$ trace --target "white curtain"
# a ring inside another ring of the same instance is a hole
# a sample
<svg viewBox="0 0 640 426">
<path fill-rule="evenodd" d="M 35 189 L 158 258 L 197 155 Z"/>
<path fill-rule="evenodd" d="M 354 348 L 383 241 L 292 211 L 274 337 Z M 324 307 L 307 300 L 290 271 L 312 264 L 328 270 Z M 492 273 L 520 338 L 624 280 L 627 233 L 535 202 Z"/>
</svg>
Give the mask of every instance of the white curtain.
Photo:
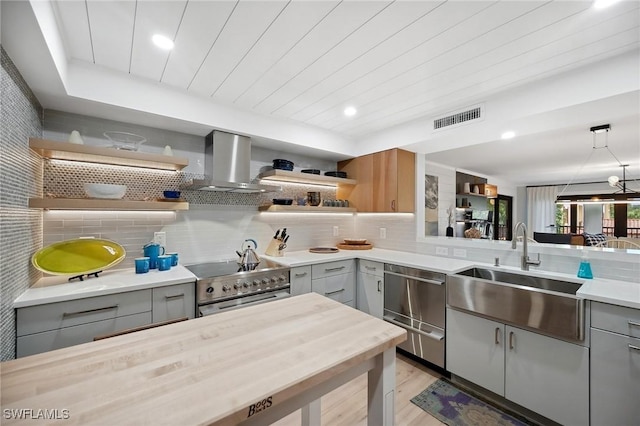
<svg viewBox="0 0 640 426">
<path fill-rule="evenodd" d="M 559 189 L 555 186 L 545 186 L 543 187 L 535 187 L 527 188 L 527 218 L 528 222 L 527 227 L 530 231 L 531 237 L 534 232 L 556 233 L 555 227 L 549 225 L 555 225 L 556 199 Z"/>
</svg>

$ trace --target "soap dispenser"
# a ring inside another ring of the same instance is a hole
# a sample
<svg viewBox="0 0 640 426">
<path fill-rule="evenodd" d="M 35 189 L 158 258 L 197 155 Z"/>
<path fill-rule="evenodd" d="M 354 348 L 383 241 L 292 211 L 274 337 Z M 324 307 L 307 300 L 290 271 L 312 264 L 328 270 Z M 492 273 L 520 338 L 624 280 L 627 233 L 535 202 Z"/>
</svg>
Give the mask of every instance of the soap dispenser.
<svg viewBox="0 0 640 426">
<path fill-rule="evenodd" d="M 588 258 L 588 253 L 584 250 L 582 256 L 580 263 L 577 275 L 579 278 L 592 279 L 593 275 L 590 262 Z"/>
</svg>

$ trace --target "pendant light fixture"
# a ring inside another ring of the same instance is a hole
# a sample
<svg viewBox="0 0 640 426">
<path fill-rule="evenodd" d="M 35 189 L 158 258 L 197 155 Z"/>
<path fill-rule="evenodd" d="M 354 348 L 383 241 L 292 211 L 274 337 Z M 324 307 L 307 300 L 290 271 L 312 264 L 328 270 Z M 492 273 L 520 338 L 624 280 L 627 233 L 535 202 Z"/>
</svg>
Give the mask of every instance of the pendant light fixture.
<svg viewBox="0 0 640 426">
<path fill-rule="evenodd" d="M 610 204 L 621 204 L 636 203 L 640 202 L 640 194 L 636 191 L 627 188 L 626 169 L 630 164 L 622 164 L 608 146 L 608 134 L 611 128 L 610 123 L 602 125 L 591 127 L 590 131 L 593 135 L 593 140 L 592 151 L 585 162 L 574 176 L 569 183 L 566 184 L 556 199 L 556 204 L 580 204 L 587 203 Z M 615 175 L 609 176 L 607 180 L 609 186 L 620 190 L 610 194 L 572 195 L 563 195 L 567 188 L 572 184 L 573 180 L 585 166 L 589 161 L 593 153 L 599 149 L 606 149 L 616 161 L 622 169 L 622 179 Z M 598 147 L 596 142 L 597 134 L 605 133 L 605 144 Z"/>
</svg>

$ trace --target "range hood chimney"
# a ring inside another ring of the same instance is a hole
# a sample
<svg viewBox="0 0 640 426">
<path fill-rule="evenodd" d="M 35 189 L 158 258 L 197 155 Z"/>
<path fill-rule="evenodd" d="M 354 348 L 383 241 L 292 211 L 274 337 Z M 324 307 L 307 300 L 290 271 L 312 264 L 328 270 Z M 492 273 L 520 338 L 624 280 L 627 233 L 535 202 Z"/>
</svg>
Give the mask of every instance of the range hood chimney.
<svg viewBox="0 0 640 426">
<path fill-rule="evenodd" d="M 264 185 L 250 182 L 251 139 L 245 136 L 237 135 L 215 130 L 205 137 L 205 161 L 204 165 L 205 179 L 196 179 L 185 189 L 249 193 L 276 192 L 283 190 L 278 186 Z"/>
</svg>

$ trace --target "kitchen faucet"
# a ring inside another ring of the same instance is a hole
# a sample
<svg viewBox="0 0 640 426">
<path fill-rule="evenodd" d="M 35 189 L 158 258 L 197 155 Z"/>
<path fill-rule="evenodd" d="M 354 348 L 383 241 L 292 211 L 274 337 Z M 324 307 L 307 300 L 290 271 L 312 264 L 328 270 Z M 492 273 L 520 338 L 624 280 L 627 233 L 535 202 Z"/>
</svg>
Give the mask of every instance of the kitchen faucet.
<svg viewBox="0 0 640 426">
<path fill-rule="evenodd" d="M 512 249 L 517 249 L 517 239 L 518 229 L 522 228 L 523 238 L 523 253 L 521 257 L 521 268 L 524 272 L 529 270 L 529 265 L 538 266 L 541 264 L 540 255 L 538 252 L 537 260 L 530 260 L 528 255 L 528 251 L 527 230 L 526 225 L 522 222 L 518 222 L 514 227 L 513 231 L 512 242 Z"/>
</svg>

